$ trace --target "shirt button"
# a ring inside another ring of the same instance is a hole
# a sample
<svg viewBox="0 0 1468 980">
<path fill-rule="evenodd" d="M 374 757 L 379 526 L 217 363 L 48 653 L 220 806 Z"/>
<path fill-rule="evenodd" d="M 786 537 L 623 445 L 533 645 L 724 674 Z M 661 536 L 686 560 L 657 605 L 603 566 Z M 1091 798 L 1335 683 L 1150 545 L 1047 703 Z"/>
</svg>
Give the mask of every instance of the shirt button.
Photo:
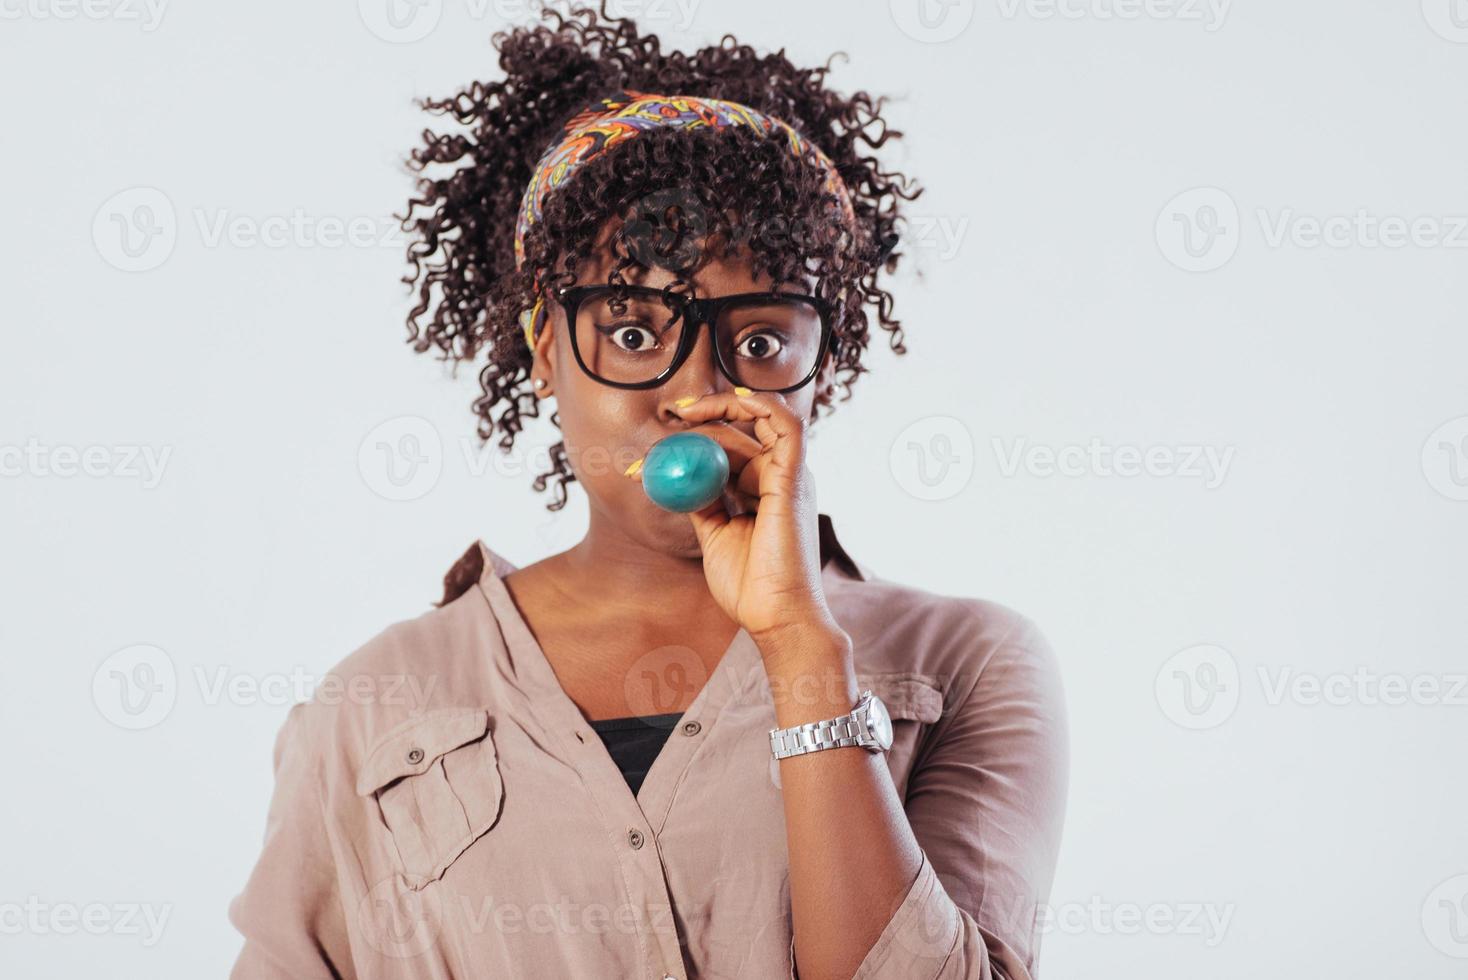
<svg viewBox="0 0 1468 980">
<path fill-rule="evenodd" d="M 685 736 L 692 736 L 698 734 L 701 730 L 701 724 L 697 721 L 687 721 L 682 726 L 682 731 Z"/>
<path fill-rule="evenodd" d="M 644 837 L 640 830 L 632 829 L 628 833 L 628 838 L 629 842 L 634 849 L 638 849 L 643 845 Z"/>
<path fill-rule="evenodd" d="M 414 747 L 407 754 L 407 760 L 409 764 L 415 765 L 422 761 L 424 757 L 424 751 L 420 748 Z"/>
</svg>

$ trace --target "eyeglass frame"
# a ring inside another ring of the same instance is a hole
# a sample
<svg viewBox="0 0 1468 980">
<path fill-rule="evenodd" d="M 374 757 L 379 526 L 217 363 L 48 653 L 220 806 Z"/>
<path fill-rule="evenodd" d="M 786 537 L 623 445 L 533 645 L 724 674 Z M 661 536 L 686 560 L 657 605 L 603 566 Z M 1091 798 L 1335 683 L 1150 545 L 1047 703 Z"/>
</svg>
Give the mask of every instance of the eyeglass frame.
<svg viewBox="0 0 1468 980">
<path fill-rule="evenodd" d="M 822 327 L 820 343 L 813 367 L 803 379 L 792 385 L 777 389 L 749 387 L 753 390 L 782 394 L 798 390 L 811 382 L 817 375 L 833 338 L 833 304 L 805 293 L 758 291 L 694 299 L 656 287 L 633 285 L 584 284 L 556 289 L 552 294 L 565 311 L 573 354 L 583 373 L 598 383 L 619 389 L 643 390 L 659 387 L 672 378 L 687 360 L 696 344 L 700 325 L 707 326 L 716 367 L 733 385 L 743 386 L 744 382 L 736 378 L 725 363 L 716 332 L 716 323 L 724 308 L 738 301 L 791 297 L 810 303 L 820 316 Z M 576 314 L 587 296 L 603 291 L 620 292 L 625 296 L 654 296 L 666 303 L 671 296 L 676 303 L 668 308 L 685 319 L 678 346 L 669 365 L 655 377 L 646 382 L 616 382 L 603 378 L 589 369 L 582 357 L 577 340 Z M 695 329 L 688 329 L 690 320 Z"/>
</svg>

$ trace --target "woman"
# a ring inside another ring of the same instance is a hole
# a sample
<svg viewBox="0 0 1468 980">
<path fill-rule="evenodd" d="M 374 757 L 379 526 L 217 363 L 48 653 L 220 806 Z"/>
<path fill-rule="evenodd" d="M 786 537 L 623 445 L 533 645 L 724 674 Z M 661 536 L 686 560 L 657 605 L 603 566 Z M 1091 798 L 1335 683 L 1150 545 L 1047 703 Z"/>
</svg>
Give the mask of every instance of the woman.
<svg viewBox="0 0 1468 980">
<path fill-rule="evenodd" d="M 878 577 L 842 549 L 804 460 L 809 422 L 861 373 L 869 306 L 899 353 L 902 334 L 876 274 L 893 270 L 898 201 L 913 199 L 860 150 L 887 141 L 879 100 L 827 90 L 824 73 L 732 43 L 669 55 L 631 23 L 579 8 L 547 25 L 496 36 L 506 77 L 426 107 L 455 115 L 471 135 L 427 135 L 415 166 L 451 165 L 448 175 L 423 179 L 408 214 L 419 301 L 408 321 L 417 347 L 465 362 L 484 356 L 478 427 L 510 450 L 524 415 L 554 397 L 563 440 L 551 453 L 558 509 L 571 481 L 585 487 L 592 517 L 584 541 L 520 569 L 479 541 L 448 572 L 438 608 L 390 627 L 338 666 L 345 692 L 422 691 L 423 698 L 350 697 L 296 706 L 280 733 L 265 850 L 230 915 L 246 939 L 235 978 L 396 977 L 881 978 L 1035 977 L 1041 909 L 1052 881 L 1064 806 L 1067 761 L 1064 704 L 1051 651 L 1029 621 L 996 604 L 923 592 Z M 639 479 L 644 453 L 663 436 L 691 430 L 722 446 L 732 471 L 724 498 L 686 514 L 655 507 Z"/>
</svg>

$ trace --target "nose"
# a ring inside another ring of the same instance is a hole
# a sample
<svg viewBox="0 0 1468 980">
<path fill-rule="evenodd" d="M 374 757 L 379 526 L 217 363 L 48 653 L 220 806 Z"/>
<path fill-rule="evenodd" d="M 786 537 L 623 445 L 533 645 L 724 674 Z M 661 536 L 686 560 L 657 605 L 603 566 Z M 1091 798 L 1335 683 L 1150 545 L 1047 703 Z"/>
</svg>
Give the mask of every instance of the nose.
<svg viewBox="0 0 1468 980">
<path fill-rule="evenodd" d="M 687 396 L 698 396 L 731 389 L 735 386 L 717 367 L 711 339 L 711 329 L 699 322 L 694 345 L 687 358 L 671 378 L 658 389 L 658 412 L 660 421 L 676 426 L 688 424 L 683 422 L 674 403 Z"/>
</svg>

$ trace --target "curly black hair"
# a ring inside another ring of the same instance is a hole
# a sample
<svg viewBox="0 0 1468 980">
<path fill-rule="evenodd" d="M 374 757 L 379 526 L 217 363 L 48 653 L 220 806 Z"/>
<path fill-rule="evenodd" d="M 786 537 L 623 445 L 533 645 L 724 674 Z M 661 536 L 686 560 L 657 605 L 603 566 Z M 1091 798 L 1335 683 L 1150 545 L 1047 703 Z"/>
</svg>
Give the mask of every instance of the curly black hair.
<svg viewBox="0 0 1468 980">
<path fill-rule="evenodd" d="M 418 353 L 435 350 L 457 365 L 488 351 L 479 379 L 482 393 L 473 403 L 479 438 L 486 443 L 498 429 L 500 450 L 510 450 L 526 416 L 539 417 L 539 402 L 527 386 L 533 361 L 518 319 L 540 290 L 574 280 L 578 259 L 589 258 L 598 234 L 612 217 L 624 218 L 612 245 L 616 261 L 608 282 L 622 282 L 622 269 L 655 261 L 680 274 L 670 289 L 686 283 L 680 248 L 678 211 L 701 207 L 709 218 L 696 231 L 701 240 L 744 243 L 757 269 L 784 283 L 806 274 L 816 277 L 816 294 L 834 304 L 832 348 L 837 381 L 848 400 L 869 338 L 866 306 L 872 306 L 894 353 L 906 353 L 901 325 L 892 315 L 893 297 L 877 285 L 877 273 L 896 271 L 899 203 L 921 194 L 902 173 L 884 172 L 862 147 L 878 148 L 901 135 L 880 117 L 885 100 L 860 91 L 845 97 L 824 86 L 830 67 L 798 68 L 781 51 L 763 54 L 725 34 L 719 44 L 688 53 L 662 51 L 658 36 L 640 33 L 632 19 L 611 17 L 603 0 L 599 10 L 580 5 L 540 10 L 543 23 L 494 34 L 503 81 L 473 83 L 446 99 L 417 99 L 418 107 L 436 115 L 450 114 L 469 131 L 443 134 L 425 130 L 405 167 L 417 176 L 417 190 L 400 222 L 411 236 L 404 284 L 417 285 L 415 304 L 407 316 L 408 341 Z M 656 128 L 617 145 L 590 162 L 546 199 L 542 219 L 526 235 L 524 266 L 517 269 L 513 243 L 519 205 L 536 163 L 569 118 L 595 99 L 623 91 L 705 96 L 743 103 L 788 123 L 828 155 L 850 193 L 856 228 L 844 230 L 825 217 L 833 201 L 813 160 L 794 157 L 780 140 L 743 127 Z M 673 243 L 653 255 L 625 237 L 628 226 L 667 218 L 646 208 L 670 187 L 687 198 L 669 221 Z M 563 441 L 550 448 L 551 471 L 534 479 L 537 492 L 555 478 L 557 497 L 547 509 L 565 506 L 567 484 L 575 480 Z M 817 394 L 816 407 L 829 406 L 833 386 Z M 454 166 L 440 178 L 425 173 L 434 164 Z"/>
</svg>

